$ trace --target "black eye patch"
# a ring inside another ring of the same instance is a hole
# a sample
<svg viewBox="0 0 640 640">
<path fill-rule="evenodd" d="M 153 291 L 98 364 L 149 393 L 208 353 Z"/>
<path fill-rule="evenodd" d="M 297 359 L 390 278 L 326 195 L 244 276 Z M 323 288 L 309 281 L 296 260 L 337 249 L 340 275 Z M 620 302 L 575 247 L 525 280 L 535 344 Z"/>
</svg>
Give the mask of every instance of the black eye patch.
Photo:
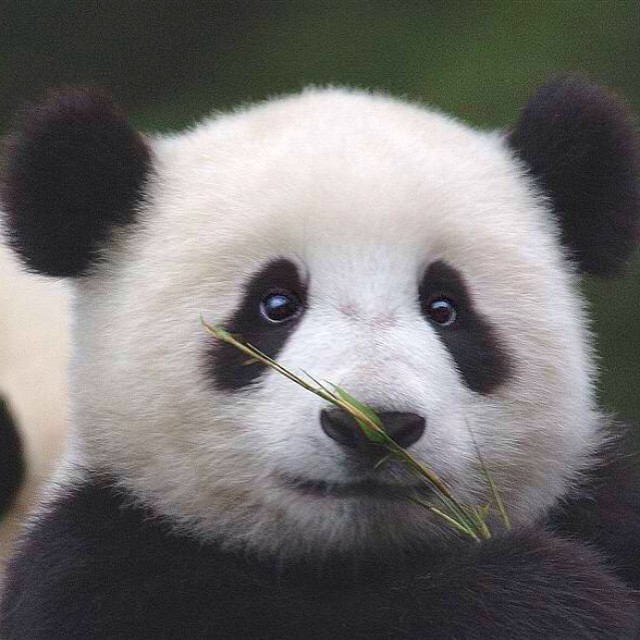
<svg viewBox="0 0 640 640">
<path fill-rule="evenodd" d="M 304 312 L 307 294 L 307 284 L 303 281 L 295 264 L 287 259 L 279 258 L 269 263 L 249 279 L 244 288 L 245 292 L 239 307 L 222 323 L 224 328 L 243 342 L 249 343 L 270 357 L 275 359 L 298 324 Z M 218 389 L 226 391 L 234 391 L 239 390 L 257 381 L 265 369 L 263 365 L 251 361 L 248 356 L 231 345 L 224 343 L 216 342 L 207 350 L 207 371 Z M 265 305 L 275 297 L 291 296 L 301 307 L 284 321 L 272 322 L 264 311 Z"/>
<path fill-rule="evenodd" d="M 443 261 L 438 261 L 431 264 L 426 271 L 419 286 L 419 301 L 421 310 L 427 321 L 433 326 L 442 342 L 450 352 L 465 383 L 470 389 L 482 394 L 488 394 L 508 379 L 512 369 L 510 357 L 498 339 L 496 330 L 488 319 L 484 317 L 475 309 L 463 278 L 458 271 Z M 455 308 L 455 321 L 447 325 L 433 321 L 432 301 L 439 299 L 449 300 Z"/>
</svg>

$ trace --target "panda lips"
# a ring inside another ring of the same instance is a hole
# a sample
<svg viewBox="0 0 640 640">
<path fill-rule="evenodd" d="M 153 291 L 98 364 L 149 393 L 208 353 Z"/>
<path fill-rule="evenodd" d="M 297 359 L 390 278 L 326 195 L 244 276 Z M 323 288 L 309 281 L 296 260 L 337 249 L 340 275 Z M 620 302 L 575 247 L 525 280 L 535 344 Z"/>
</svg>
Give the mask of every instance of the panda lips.
<svg viewBox="0 0 640 640">
<path fill-rule="evenodd" d="M 369 479 L 349 483 L 335 482 L 330 482 L 319 480 L 307 480 L 286 478 L 286 483 L 302 494 L 324 497 L 349 498 L 347 497 L 397 499 L 406 499 L 417 491 L 424 492 L 426 486 L 392 484 L 384 483 Z"/>
</svg>

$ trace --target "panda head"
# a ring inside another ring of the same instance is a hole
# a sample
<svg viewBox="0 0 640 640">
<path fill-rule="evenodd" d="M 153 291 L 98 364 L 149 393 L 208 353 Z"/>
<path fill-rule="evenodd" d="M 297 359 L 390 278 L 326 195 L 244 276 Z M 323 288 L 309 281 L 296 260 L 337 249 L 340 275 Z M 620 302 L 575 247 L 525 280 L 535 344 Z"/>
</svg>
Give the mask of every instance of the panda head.
<svg viewBox="0 0 640 640">
<path fill-rule="evenodd" d="M 509 134 L 479 132 L 437 112 L 380 95 L 341 89 L 311 90 L 211 119 L 181 134 L 147 139 L 136 132 L 106 96 L 86 91 L 59 92 L 28 112 L 21 130 L 9 141 L 2 193 L 9 240 L 31 269 L 75 281 L 75 350 L 72 364 L 73 460 L 110 477 L 186 531 L 236 547 L 289 554 L 360 548 L 404 548 L 444 534 L 442 525 L 406 500 L 416 481 L 400 466 L 381 465 L 352 424 L 325 402 L 206 334 L 198 318 L 223 326 L 293 370 L 338 384 L 381 413 L 392 436 L 438 474 L 464 503 L 485 504 L 488 490 L 479 466 L 474 439 L 516 523 L 530 523 L 568 491 L 602 442 L 601 419 L 593 403 L 594 368 L 582 301 L 575 285 L 578 271 L 612 275 L 631 255 L 640 195 L 635 129 L 625 108 L 608 94 L 580 79 L 562 77 L 536 91 Z"/>
</svg>

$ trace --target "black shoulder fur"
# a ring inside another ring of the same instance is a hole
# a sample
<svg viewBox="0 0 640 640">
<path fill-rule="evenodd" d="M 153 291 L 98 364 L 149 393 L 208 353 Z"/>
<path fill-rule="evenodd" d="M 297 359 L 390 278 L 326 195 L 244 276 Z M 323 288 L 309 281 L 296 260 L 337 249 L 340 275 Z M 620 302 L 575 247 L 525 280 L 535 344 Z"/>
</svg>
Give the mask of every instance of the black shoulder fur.
<svg viewBox="0 0 640 640">
<path fill-rule="evenodd" d="M 550 514 L 548 527 L 557 534 L 566 538 L 582 540 L 594 545 L 600 550 L 614 571 L 636 590 L 640 589 L 640 455 L 632 439 L 633 429 L 616 428 L 617 438 L 605 448 L 599 464 L 579 489 Z"/>
<path fill-rule="evenodd" d="M 172 532 L 165 522 L 137 506 L 108 482 L 93 479 L 82 486 L 66 489 L 30 532 L 10 568 L 1 619 L 5 640 L 68 640 L 216 638 L 250 639 L 267 638 L 343 639 L 516 640 L 629 640 L 640 637 L 636 589 L 640 584 L 638 494 L 638 480 L 629 467 L 627 475 L 603 473 L 552 518 L 547 527 L 518 531 L 477 545 L 466 541 L 422 549 L 396 567 L 372 558 L 337 557 L 319 564 L 310 561 L 284 564 L 228 552 Z"/>
</svg>

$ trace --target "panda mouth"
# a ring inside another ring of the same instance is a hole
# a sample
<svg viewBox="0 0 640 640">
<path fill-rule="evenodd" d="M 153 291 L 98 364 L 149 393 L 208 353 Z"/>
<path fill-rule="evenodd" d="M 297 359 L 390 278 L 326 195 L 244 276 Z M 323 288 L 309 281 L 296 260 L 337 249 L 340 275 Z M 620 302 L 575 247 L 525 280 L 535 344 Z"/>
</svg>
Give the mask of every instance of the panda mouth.
<svg viewBox="0 0 640 640">
<path fill-rule="evenodd" d="M 363 498 L 390 499 L 395 500 L 402 499 L 406 500 L 419 492 L 423 495 L 427 487 L 423 485 L 404 485 L 383 483 L 370 479 L 347 483 L 343 482 L 330 482 L 319 480 L 298 479 L 286 478 L 287 484 L 301 494 L 323 497 L 347 498 L 352 497 Z"/>
</svg>

